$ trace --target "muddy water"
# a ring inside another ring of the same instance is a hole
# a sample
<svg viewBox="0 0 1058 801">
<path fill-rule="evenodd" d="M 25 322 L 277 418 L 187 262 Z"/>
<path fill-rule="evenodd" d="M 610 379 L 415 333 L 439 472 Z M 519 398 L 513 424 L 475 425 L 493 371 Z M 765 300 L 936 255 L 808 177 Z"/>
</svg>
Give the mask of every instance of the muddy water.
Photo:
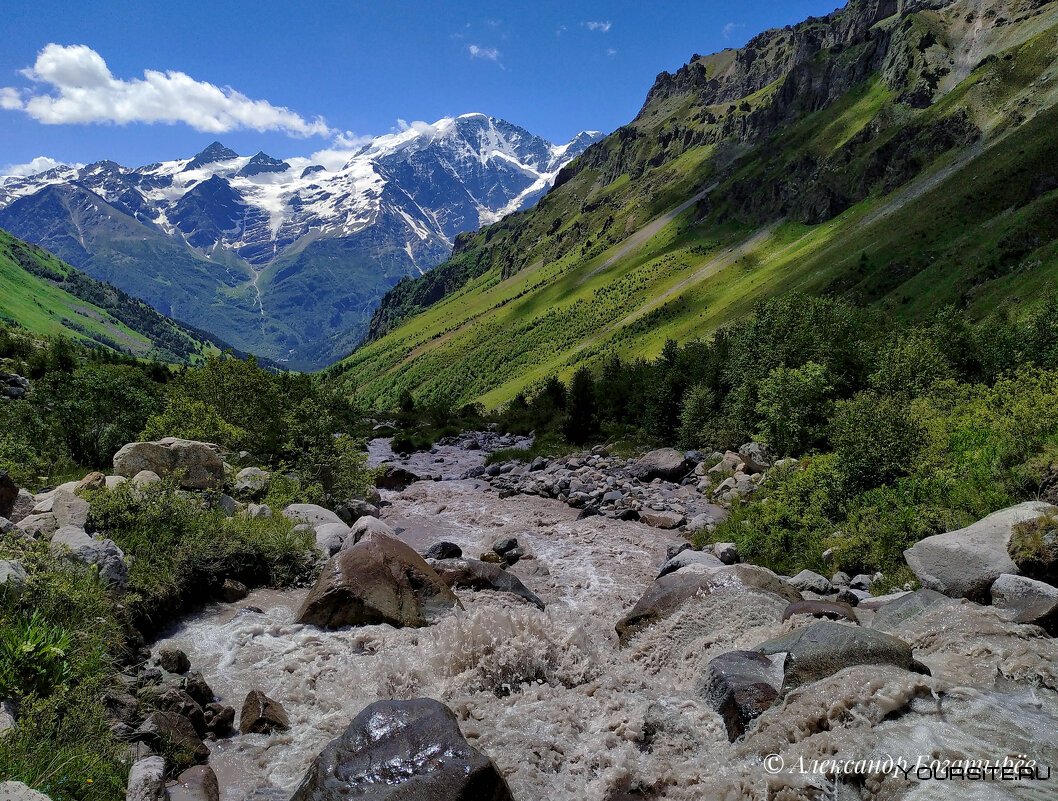
<svg viewBox="0 0 1058 801">
<path fill-rule="evenodd" d="M 621 649 L 612 627 L 652 580 L 674 535 L 637 524 L 594 517 L 580 521 L 564 504 L 533 497 L 500 498 L 476 481 L 419 482 L 391 500 L 383 517 L 417 548 L 447 538 L 475 556 L 501 536 L 516 535 L 532 556 L 512 569 L 548 606 L 544 613 L 504 594 L 460 592 L 465 608 L 428 629 L 400 630 L 381 625 L 329 632 L 293 623 L 303 592 L 256 592 L 237 607 L 258 606 L 262 613 L 218 605 L 182 623 L 165 643 L 183 648 L 225 701 L 238 707 L 249 689 L 260 688 L 286 706 L 293 727 L 286 734 L 238 736 L 210 745 L 226 801 L 288 797 L 314 755 L 367 704 L 377 699 L 431 696 L 453 707 L 469 740 L 495 759 L 519 801 L 613 801 L 642 798 L 685 799 L 951 799 L 1058 798 L 1058 781 L 954 782 L 868 773 L 836 789 L 823 777 L 796 772 L 799 759 L 904 757 L 997 759 L 1024 754 L 1058 767 L 1058 651 L 1034 629 L 1005 623 L 987 609 L 963 603 L 920 618 L 913 628 L 895 633 L 913 642 L 918 657 L 935 671 L 933 678 L 877 667 L 851 669 L 788 696 L 741 743 L 729 744 L 721 719 L 699 696 L 702 671 L 709 657 L 781 634 L 796 623 L 779 623 L 783 602 L 735 587 L 695 600 Z M 769 776 L 762 760 L 775 753 L 784 760 L 784 772 Z"/>
</svg>

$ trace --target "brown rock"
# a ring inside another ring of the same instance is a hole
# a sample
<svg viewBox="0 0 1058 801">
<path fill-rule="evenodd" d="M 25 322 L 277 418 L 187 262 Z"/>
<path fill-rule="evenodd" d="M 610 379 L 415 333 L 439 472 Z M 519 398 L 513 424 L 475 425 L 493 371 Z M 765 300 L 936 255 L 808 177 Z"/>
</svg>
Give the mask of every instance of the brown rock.
<svg viewBox="0 0 1058 801">
<path fill-rule="evenodd" d="M 289 719 L 285 710 L 280 703 L 269 697 L 259 690 L 251 690 L 247 695 L 241 711 L 239 728 L 243 734 L 252 733 L 267 733 L 277 730 L 287 730 L 289 726 Z"/>
<path fill-rule="evenodd" d="M 782 616 L 782 620 L 784 621 L 796 615 L 807 615 L 835 620 L 842 619 L 858 624 L 858 619 L 854 610 L 849 604 L 838 601 L 820 600 L 803 600 L 793 602 L 787 607 Z"/>
</svg>

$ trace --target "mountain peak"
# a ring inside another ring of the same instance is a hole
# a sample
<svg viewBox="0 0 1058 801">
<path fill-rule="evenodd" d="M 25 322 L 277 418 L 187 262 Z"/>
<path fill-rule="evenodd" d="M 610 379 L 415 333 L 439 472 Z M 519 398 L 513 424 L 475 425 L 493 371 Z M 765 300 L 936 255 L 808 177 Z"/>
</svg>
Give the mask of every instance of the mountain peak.
<svg viewBox="0 0 1058 801">
<path fill-rule="evenodd" d="M 242 177 L 249 177 L 263 173 L 271 173 L 284 172 L 290 169 L 290 165 L 287 162 L 275 159 L 262 151 L 258 151 L 250 160 L 237 174 Z"/>
<path fill-rule="evenodd" d="M 199 153 L 185 166 L 184 171 L 195 169 L 212 163 L 234 159 L 239 157 L 239 154 L 224 145 L 218 141 L 214 141 Z"/>
</svg>

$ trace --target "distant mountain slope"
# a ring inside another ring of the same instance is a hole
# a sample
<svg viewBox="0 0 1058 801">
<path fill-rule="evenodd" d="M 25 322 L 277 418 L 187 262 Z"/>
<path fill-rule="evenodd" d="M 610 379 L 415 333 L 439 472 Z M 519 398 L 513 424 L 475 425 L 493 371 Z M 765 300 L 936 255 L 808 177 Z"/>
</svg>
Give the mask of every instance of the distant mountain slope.
<svg viewBox="0 0 1058 801">
<path fill-rule="evenodd" d="M 558 147 L 512 124 L 481 114 L 468 114 L 377 138 L 355 152 L 342 167 L 329 169 L 304 158 L 276 159 L 262 152 L 244 157 L 216 142 L 192 158 L 130 168 L 106 160 L 80 168 L 60 167 L 26 178 L 8 178 L 0 184 L 0 227 L 50 250 L 78 268 L 140 297 L 162 312 L 212 332 L 237 346 L 302 369 L 321 366 L 348 352 L 361 337 L 378 299 L 403 276 L 424 274 L 451 254 L 454 237 L 536 203 L 564 165 L 602 135 L 587 132 Z"/>
<path fill-rule="evenodd" d="M 15 323 L 33 333 L 45 335 L 65 334 L 81 341 L 140 356 L 173 362 L 191 362 L 209 353 L 215 353 L 226 347 L 223 343 L 165 317 L 146 304 L 107 284 L 95 280 L 69 266 L 42 249 L 0 231 L 0 320 Z"/>
<path fill-rule="evenodd" d="M 675 73 L 659 75 L 639 115 L 561 172 L 552 191 L 535 207 L 459 240 L 453 258 L 421 279 L 403 282 L 383 300 L 371 324 L 373 340 L 333 371 L 370 401 L 391 402 L 403 391 L 497 404 L 550 374 L 598 362 L 609 354 L 653 357 L 666 339 L 701 337 L 746 313 L 759 298 L 795 290 L 846 296 L 905 318 L 923 317 L 942 304 L 958 304 L 985 315 L 1003 302 L 1031 303 L 1058 278 L 1058 109 L 1058 3 L 1035 0 L 855 0 L 828 17 L 761 34 L 742 49 L 694 59 Z"/>
</svg>

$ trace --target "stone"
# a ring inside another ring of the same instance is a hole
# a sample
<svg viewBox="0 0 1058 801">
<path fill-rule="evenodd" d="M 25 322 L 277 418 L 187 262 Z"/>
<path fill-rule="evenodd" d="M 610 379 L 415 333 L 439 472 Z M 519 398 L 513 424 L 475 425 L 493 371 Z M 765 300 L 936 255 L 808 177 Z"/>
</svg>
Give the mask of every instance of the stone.
<svg viewBox="0 0 1058 801">
<path fill-rule="evenodd" d="M 873 583 L 873 576 L 866 574 L 858 574 L 849 581 L 849 587 L 854 590 L 869 592 Z"/>
<path fill-rule="evenodd" d="M 360 541 L 367 535 L 371 533 L 379 534 L 384 536 L 395 537 L 396 533 L 387 523 L 375 517 L 369 516 L 364 516 L 357 520 L 350 528 L 350 533 L 345 542 L 346 547 L 351 547 Z"/>
<path fill-rule="evenodd" d="M 679 554 L 688 550 L 693 550 L 693 546 L 687 542 L 681 542 L 683 543 L 673 544 L 666 547 L 666 562 L 672 559 Z"/>
<path fill-rule="evenodd" d="M 830 581 L 823 576 L 813 571 L 805 569 L 801 571 L 790 580 L 791 585 L 802 592 L 811 592 L 822 595 L 832 594 L 835 591 Z"/>
<path fill-rule="evenodd" d="M 1012 529 L 1011 538 L 1008 544 L 1008 552 L 1018 568 L 1021 575 L 1050 584 L 1058 584 L 1058 519 L 1048 514 L 1035 520 L 1015 525 Z"/>
<path fill-rule="evenodd" d="M 1058 616 L 1058 588 L 1046 583 L 1023 576 L 1001 574 L 991 586 L 992 605 L 1004 612 L 1008 619 L 1018 623 L 1035 623 L 1050 627 Z"/>
<path fill-rule="evenodd" d="M 744 735 L 748 724 L 771 706 L 777 698 L 783 679 L 783 659 L 779 657 L 770 657 L 754 651 L 737 651 L 722 654 L 709 661 L 702 693 L 709 705 L 722 716 L 729 738 L 732 742 Z"/>
<path fill-rule="evenodd" d="M 658 577 L 667 575 L 690 565 L 699 565 L 709 568 L 718 568 L 724 566 L 723 562 L 711 553 L 687 549 L 681 551 L 664 563 L 660 569 Z"/>
<path fill-rule="evenodd" d="M 110 475 L 105 477 L 105 487 L 108 491 L 112 491 L 128 482 L 127 478 L 123 476 Z"/>
<path fill-rule="evenodd" d="M 519 545 L 517 538 L 511 537 L 498 539 L 493 545 L 492 550 L 501 556 L 518 547 Z"/>
<path fill-rule="evenodd" d="M 504 563 L 508 566 L 512 566 L 515 564 L 527 555 L 525 549 L 519 546 L 509 550 L 502 555 Z"/>
<path fill-rule="evenodd" d="M 157 662 L 161 668 L 167 672 L 177 674 L 185 674 L 190 670 L 191 664 L 187 655 L 183 650 L 176 648 L 160 648 L 157 657 Z"/>
<path fill-rule="evenodd" d="M 693 468 L 693 464 L 686 459 L 685 454 L 671 448 L 662 448 L 649 452 L 628 467 L 629 474 L 643 482 L 648 482 L 656 478 L 668 481 L 678 482 Z"/>
<path fill-rule="evenodd" d="M 852 606 L 841 601 L 823 600 L 804 600 L 794 602 L 787 606 L 781 618 L 784 621 L 796 615 L 806 615 L 834 620 L 839 620 L 843 619 L 855 624 L 860 623 Z"/>
<path fill-rule="evenodd" d="M 250 499 L 258 499 L 267 494 L 272 474 L 257 467 L 246 467 L 238 472 L 233 483 L 233 489 L 237 495 Z"/>
<path fill-rule="evenodd" d="M 350 528 L 344 522 L 324 523 L 313 528 L 317 550 L 325 556 L 332 556 L 340 550 L 346 542 L 352 542 Z"/>
<path fill-rule="evenodd" d="M 89 492 L 100 491 L 106 489 L 106 477 L 102 472 L 94 471 L 89 473 L 77 483 L 74 494 L 78 495 L 83 492 Z"/>
<path fill-rule="evenodd" d="M 857 608 L 875 611 L 910 593 L 907 591 L 899 591 L 880 596 L 873 596 L 860 601 Z"/>
<path fill-rule="evenodd" d="M 19 781 L 8 780 L 0 782 L 0 801 L 51 801 L 50 797 L 30 787 L 24 783 Z"/>
<path fill-rule="evenodd" d="M 142 470 L 135 475 L 131 479 L 132 484 L 137 487 L 144 487 L 161 482 L 161 476 L 150 470 Z"/>
<path fill-rule="evenodd" d="M 207 765 L 195 765 L 180 773 L 176 780 L 176 784 L 169 788 L 169 801 L 220 801 L 220 790 L 217 777 L 213 769 Z"/>
<path fill-rule="evenodd" d="M 343 524 L 339 516 L 332 511 L 314 504 L 299 504 L 290 504 L 282 511 L 282 515 L 288 519 L 298 523 L 307 523 L 314 527 L 327 523 L 334 523 Z"/>
<path fill-rule="evenodd" d="M 835 572 L 830 580 L 833 585 L 840 587 L 848 587 L 851 582 L 851 577 L 846 573 L 842 571 Z"/>
<path fill-rule="evenodd" d="M 17 720 L 15 706 L 12 700 L 4 700 L 0 702 L 0 738 L 7 732 L 17 728 Z"/>
<path fill-rule="evenodd" d="M 227 736 L 232 730 L 236 713 L 234 708 L 217 702 L 213 702 L 205 705 L 203 710 L 206 730 L 220 737 Z"/>
<path fill-rule="evenodd" d="M 16 527 L 31 539 L 44 540 L 51 539 L 59 528 L 57 519 L 51 512 L 38 514 L 30 514 L 16 523 Z"/>
<path fill-rule="evenodd" d="M 82 529 L 69 525 L 58 530 L 51 539 L 51 552 L 58 557 L 81 565 L 96 567 L 101 582 L 108 587 L 119 591 L 124 589 L 128 578 L 128 570 L 122 550 L 110 539 L 94 539 Z"/>
<path fill-rule="evenodd" d="M 200 490 L 218 489 L 224 484 L 224 464 L 218 446 L 208 443 L 170 437 L 154 442 L 136 442 L 125 445 L 115 454 L 113 463 L 116 474 L 131 478 L 145 470 L 151 471 L 162 478 L 175 477 L 183 489 Z"/>
<path fill-rule="evenodd" d="M 465 588 L 477 591 L 484 590 L 511 593 L 544 610 L 545 606 L 541 599 L 532 592 L 515 576 L 497 565 L 471 559 L 450 558 L 429 562 L 445 585 L 451 588 Z"/>
<path fill-rule="evenodd" d="M 962 597 L 981 602 L 987 602 L 991 585 L 1003 573 L 1016 575 L 1021 572 L 1008 553 L 1008 545 L 1015 525 L 1057 512 L 1056 507 L 1037 501 L 1029 501 L 996 512 L 962 529 L 925 538 L 903 552 L 908 565 L 925 588 L 935 590 L 951 597 Z"/>
<path fill-rule="evenodd" d="M 26 489 L 19 489 L 16 497 L 10 509 L 7 514 L 1 516 L 5 517 L 15 524 L 19 524 L 23 519 L 31 514 L 36 502 L 31 494 Z"/>
<path fill-rule="evenodd" d="M 503 557 L 493 551 L 482 552 L 480 556 L 480 561 L 492 564 L 503 564 L 504 562 Z"/>
<path fill-rule="evenodd" d="M 136 732 L 137 738 L 160 750 L 181 755 L 183 763 L 175 767 L 186 767 L 192 764 L 203 764 L 209 759 L 209 749 L 200 738 L 191 721 L 187 718 L 174 712 L 156 711 L 147 717 Z"/>
<path fill-rule="evenodd" d="M 281 704 L 258 690 L 251 690 L 245 698 L 240 715 L 239 729 L 242 734 L 255 733 L 268 733 L 278 730 L 289 730 L 289 717 Z"/>
<path fill-rule="evenodd" d="M 749 442 L 740 447 L 738 453 L 740 457 L 750 472 L 758 473 L 767 471 L 772 465 L 772 460 L 766 448 L 763 444 L 756 442 Z"/>
<path fill-rule="evenodd" d="M 221 512 L 227 517 L 232 517 L 244 508 L 244 505 L 239 502 L 234 498 L 225 494 L 221 494 L 215 498 L 214 504 L 214 508 Z"/>
<path fill-rule="evenodd" d="M 656 528 L 668 530 L 677 528 L 685 523 L 686 519 L 683 515 L 676 512 L 667 510 L 663 511 L 641 510 L 639 514 L 639 521 L 647 525 Z"/>
<path fill-rule="evenodd" d="M 785 653 L 784 676 L 781 692 L 783 696 L 791 689 L 829 676 L 847 667 L 858 665 L 893 665 L 902 669 L 928 673 L 928 670 L 914 660 L 910 646 L 902 640 L 879 631 L 830 621 L 821 621 L 758 645 L 754 650 L 769 655 Z"/>
<path fill-rule="evenodd" d="M 187 718 L 193 725 L 197 734 L 201 737 L 206 734 L 206 727 L 203 709 L 187 692 L 177 687 L 169 687 L 157 697 L 156 703 L 158 708 L 162 710 L 175 713 Z"/>
<path fill-rule="evenodd" d="M 349 525 L 353 525 L 356 521 L 363 517 L 378 517 L 380 513 L 379 506 L 366 500 L 354 499 L 341 504 L 336 507 L 335 511 L 343 521 Z"/>
<path fill-rule="evenodd" d="M 273 517 L 273 510 L 266 504 L 249 503 L 246 508 L 245 512 L 248 517 L 256 519 L 268 519 Z"/>
<path fill-rule="evenodd" d="M 375 479 L 375 486 L 380 489 L 395 491 L 402 491 L 412 484 L 420 480 L 420 476 L 402 467 L 392 465 L 388 465 L 378 472 Z"/>
<path fill-rule="evenodd" d="M 731 542 L 726 542 L 722 543 L 715 543 L 712 547 L 714 555 L 725 565 L 731 565 L 740 562 L 741 558 L 736 544 Z"/>
<path fill-rule="evenodd" d="M 182 683 L 181 689 L 188 693 L 196 702 L 204 708 L 215 701 L 215 694 L 202 675 L 198 672 L 189 672 L 185 677 Z"/>
<path fill-rule="evenodd" d="M 331 742 L 312 763 L 290 801 L 343 801 L 354 798 L 390 801 L 514 801 L 503 777 L 489 758 L 467 743 L 451 710 L 436 700 L 422 698 L 409 700 L 382 700 L 369 705 L 356 716 L 343 734 Z M 434 759 L 423 755 L 437 755 Z"/>
<path fill-rule="evenodd" d="M 222 600 L 227 603 L 234 603 L 246 598 L 249 593 L 247 586 L 241 582 L 227 577 L 223 582 L 220 591 L 220 595 Z"/>
<path fill-rule="evenodd" d="M 351 625 L 368 625 L 386 623 L 395 626 L 423 626 L 442 613 L 461 604 L 432 568 L 414 550 L 398 539 L 372 531 L 352 547 L 344 548 L 329 560 L 317 582 L 305 600 L 298 614 L 298 622 L 329 628 Z"/>
<path fill-rule="evenodd" d="M 18 561 L 5 559 L 0 561 L 0 591 L 4 591 L 16 593 L 21 592 L 28 580 L 28 574 L 23 565 Z"/>
<path fill-rule="evenodd" d="M 727 590 L 737 586 L 749 591 L 767 593 L 789 602 L 801 600 L 801 596 L 795 589 L 766 568 L 743 564 L 708 569 L 694 566 L 657 578 L 634 606 L 615 626 L 622 646 L 643 629 L 671 615 L 688 600 L 700 594 L 707 594 L 719 590 Z"/>
<path fill-rule="evenodd" d="M 459 545 L 446 541 L 440 541 L 431 546 L 424 554 L 424 558 L 434 560 L 457 559 L 462 557 L 462 550 Z"/>
</svg>

